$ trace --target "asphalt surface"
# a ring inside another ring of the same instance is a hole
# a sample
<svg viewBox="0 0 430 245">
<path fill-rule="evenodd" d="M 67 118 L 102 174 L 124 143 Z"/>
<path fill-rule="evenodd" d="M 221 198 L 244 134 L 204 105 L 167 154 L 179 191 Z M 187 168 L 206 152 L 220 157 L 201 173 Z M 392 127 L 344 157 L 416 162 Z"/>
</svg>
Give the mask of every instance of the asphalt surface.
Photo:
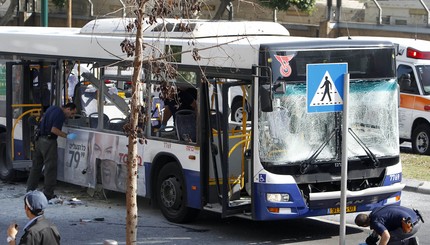
<svg viewBox="0 0 430 245">
<path fill-rule="evenodd" d="M 75 244 L 103 244 L 104 241 L 110 239 L 120 241 L 125 241 L 125 220 L 126 212 L 124 194 L 120 193 L 106 192 L 107 199 L 100 192 L 92 196 L 87 191 L 87 189 L 61 182 L 59 182 L 56 193 L 60 198 L 51 202 L 46 211 L 47 218 L 53 221 L 61 231 L 62 241 L 62 245 Z M 138 200 L 139 209 L 139 228 L 138 237 L 140 243 L 145 244 L 159 243 L 164 244 L 190 244 L 188 240 L 180 241 L 176 240 L 184 231 L 180 231 L 176 234 L 171 230 L 190 229 L 179 225 L 171 224 L 165 220 L 158 209 L 151 208 L 149 204 L 149 200 L 143 198 Z M 8 226 L 12 223 L 18 224 L 20 228 L 17 237 L 21 237 L 22 233 L 22 229 L 28 221 L 27 217 L 25 216 L 23 198 L 26 190 L 25 183 L 0 183 L 0 244 L 6 244 L 6 231 Z M 430 194 L 430 183 L 426 181 L 421 181 L 408 179 L 404 179 L 402 183 L 406 184 L 405 190 L 408 191 L 426 194 Z M 193 234 L 192 240 L 194 244 L 204 244 L 207 234 L 198 232 Z M 151 220 L 149 225 L 146 220 Z"/>
</svg>

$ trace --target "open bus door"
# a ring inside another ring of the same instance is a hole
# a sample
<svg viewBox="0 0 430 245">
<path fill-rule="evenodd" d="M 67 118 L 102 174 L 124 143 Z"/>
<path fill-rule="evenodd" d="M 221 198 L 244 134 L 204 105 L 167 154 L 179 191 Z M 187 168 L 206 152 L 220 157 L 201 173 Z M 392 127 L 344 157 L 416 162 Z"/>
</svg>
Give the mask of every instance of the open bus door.
<svg viewBox="0 0 430 245">
<path fill-rule="evenodd" d="M 18 177 L 31 167 L 32 157 L 32 152 L 34 148 L 33 139 L 33 133 L 43 109 L 49 107 L 53 93 L 51 87 L 53 79 L 53 72 L 54 66 L 43 64 L 36 62 L 6 62 L 6 132 L 1 135 L 0 148 L 2 155 L 0 162 L 0 179 L 5 180 L 11 180 Z"/>
<path fill-rule="evenodd" d="M 211 132 L 211 157 L 212 167 L 210 177 L 210 182 L 217 188 L 211 188 L 212 192 L 216 190 L 219 201 L 222 206 L 222 217 L 226 217 L 239 214 L 251 213 L 251 198 L 249 186 L 249 168 L 250 160 L 245 158 L 245 154 L 250 145 L 250 123 L 247 119 L 250 115 L 249 100 L 250 98 L 248 88 L 251 86 L 249 81 L 217 78 L 212 85 L 212 93 L 210 100 L 211 116 L 210 125 L 212 129 Z M 241 105 L 243 114 L 240 121 L 233 120 L 231 115 L 233 105 L 238 104 L 233 98 L 238 93 L 242 95 Z"/>
</svg>

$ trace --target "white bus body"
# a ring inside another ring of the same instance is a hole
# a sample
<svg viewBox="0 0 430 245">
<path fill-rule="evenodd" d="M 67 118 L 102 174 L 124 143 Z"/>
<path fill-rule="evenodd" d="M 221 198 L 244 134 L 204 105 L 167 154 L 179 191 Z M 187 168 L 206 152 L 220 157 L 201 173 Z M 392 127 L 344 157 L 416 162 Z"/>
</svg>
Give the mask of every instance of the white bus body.
<svg viewBox="0 0 430 245">
<path fill-rule="evenodd" d="M 310 64 L 333 63 L 348 63 L 348 70 L 351 76 L 349 167 L 348 178 L 348 212 L 366 211 L 378 206 L 400 202 L 402 172 L 400 163 L 397 124 L 397 90 L 392 43 L 379 41 L 354 41 L 290 37 L 288 31 L 279 24 L 260 22 L 218 22 L 186 20 L 167 20 L 147 27 L 144 34 L 144 59 L 170 54 L 170 63 L 179 72 L 173 84 L 192 93 L 197 102 L 197 109 L 192 114 L 194 119 L 181 124 L 184 115 L 178 112 L 176 125 L 165 131 L 159 129 L 162 113 L 162 102 L 157 96 L 159 86 L 167 80 L 163 71 L 156 76 L 149 66 L 143 65 L 145 83 L 143 113 L 147 118 L 139 124 L 139 135 L 145 139 L 138 147 L 138 195 L 154 199 L 167 219 L 174 222 L 184 222 L 194 218 L 198 210 L 204 209 L 221 213 L 222 217 L 237 216 L 258 220 L 278 220 L 339 213 L 340 177 L 341 113 L 306 113 L 306 66 Z M 130 81 L 132 59 L 121 52 L 120 44 L 125 38 L 134 39 L 134 34 L 124 32 L 130 19 L 103 19 L 90 22 L 81 29 L 68 28 L 0 27 L 0 42 L 9 45 L 0 47 L 0 135 L 0 178 L 11 179 L 18 171 L 27 170 L 31 165 L 32 133 L 34 126 L 23 122 L 32 118 L 41 108 L 67 103 L 67 72 L 77 64 L 89 71 L 78 71 L 82 81 L 74 90 L 73 101 L 77 104 L 80 117 L 68 120 L 62 129 L 79 135 L 75 140 L 59 139 L 58 179 L 63 181 L 91 188 L 100 185 L 109 190 L 125 191 L 128 139 L 123 130 L 130 112 L 127 99 L 110 92 L 103 81 L 110 80 L 118 82 Z M 242 90 L 242 107 L 252 112 L 242 115 L 248 119 L 233 123 L 227 114 L 233 109 L 230 97 Z M 385 68 L 375 71 L 370 59 L 377 59 Z M 34 84 L 32 70 L 38 70 L 39 82 Z M 185 24 L 190 32 L 182 31 Z"/>
</svg>

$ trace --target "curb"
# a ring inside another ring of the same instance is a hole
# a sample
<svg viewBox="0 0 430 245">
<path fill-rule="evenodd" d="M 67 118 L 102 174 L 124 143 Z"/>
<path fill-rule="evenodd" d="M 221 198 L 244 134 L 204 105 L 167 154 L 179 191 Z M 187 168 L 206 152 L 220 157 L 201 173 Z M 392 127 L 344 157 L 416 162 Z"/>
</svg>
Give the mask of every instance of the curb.
<svg viewBox="0 0 430 245">
<path fill-rule="evenodd" d="M 406 191 L 414 192 L 424 194 L 430 194 L 430 182 L 426 181 L 422 181 L 410 179 L 403 179 L 402 183 L 406 184 L 403 190 Z"/>
</svg>

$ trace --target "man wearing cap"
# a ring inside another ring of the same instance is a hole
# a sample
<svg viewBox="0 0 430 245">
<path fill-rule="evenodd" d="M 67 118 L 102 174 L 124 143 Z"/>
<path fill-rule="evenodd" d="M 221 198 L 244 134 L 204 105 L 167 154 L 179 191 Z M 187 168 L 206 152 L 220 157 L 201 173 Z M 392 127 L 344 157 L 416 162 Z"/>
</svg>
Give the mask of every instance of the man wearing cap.
<svg viewBox="0 0 430 245">
<path fill-rule="evenodd" d="M 36 245 L 53 245 L 60 244 L 60 235 L 58 231 L 57 227 L 47 220 L 44 216 L 44 211 L 48 204 L 48 200 L 42 192 L 38 191 L 31 191 L 26 194 L 24 198 L 24 204 L 25 212 L 30 221 L 23 228 L 24 233 L 20 240 L 18 244 L 21 245 L 31 244 Z M 18 232 L 18 224 L 11 224 L 6 232 L 8 236 L 7 241 L 9 245 L 16 245 L 16 236 Z"/>
</svg>

